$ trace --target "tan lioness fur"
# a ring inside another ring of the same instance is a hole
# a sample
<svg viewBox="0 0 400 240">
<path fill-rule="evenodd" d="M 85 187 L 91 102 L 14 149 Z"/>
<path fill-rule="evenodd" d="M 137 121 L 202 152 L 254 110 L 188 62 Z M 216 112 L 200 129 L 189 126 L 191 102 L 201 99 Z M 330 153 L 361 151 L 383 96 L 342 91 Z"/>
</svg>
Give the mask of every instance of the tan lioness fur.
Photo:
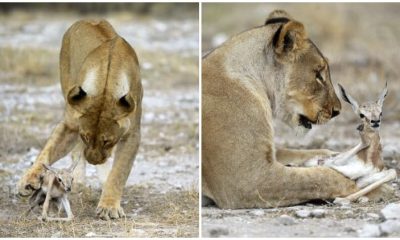
<svg viewBox="0 0 400 240">
<path fill-rule="evenodd" d="M 262 208 L 293 205 L 315 199 L 333 199 L 337 197 L 346 196 L 358 190 L 354 182 L 334 170 L 324 167 L 303 168 L 284 166 L 289 163 L 301 163 L 314 156 L 331 154 L 330 150 L 293 150 L 276 148 L 273 140 L 275 133 L 273 129 L 273 118 L 279 118 L 296 127 L 311 128 L 313 124 L 322 124 L 338 114 L 342 107 L 331 82 L 328 62 L 307 35 L 303 24 L 294 20 L 284 11 L 273 11 L 267 20 L 265 25 L 248 30 L 233 37 L 204 57 L 202 63 L 202 189 L 205 196 L 212 199 L 220 208 Z"/>
<path fill-rule="evenodd" d="M 125 40 L 118 35 L 110 24 L 104 20 L 77 21 L 68 29 L 63 38 L 60 56 L 60 73 L 62 90 L 66 103 L 64 119 L 55 129 L 33 165 L 19 181 L 19 194 L 28 196 L 34 189 L 38 189 L 40 185 L 39 177 L 44 170 L 42 164 L 51 164 L 68 154 L 78 142 L 80 136 L 84 144 L 83 156 L 90 164 L 103 164 L 110 157 L 112 149 L 117 148 L 113 166 L 103 187 L 102 194 L 97 209 L 98 216 L 103 219 L 124 217 L 124 212 L 120 205 L 120 201 L 125 183 L 131 170 L 139 145 L 140 137 L 141 104 L 143 92 L 140 77 L 140 72 L 138 59 L 134 50 Z"/>
</svg>

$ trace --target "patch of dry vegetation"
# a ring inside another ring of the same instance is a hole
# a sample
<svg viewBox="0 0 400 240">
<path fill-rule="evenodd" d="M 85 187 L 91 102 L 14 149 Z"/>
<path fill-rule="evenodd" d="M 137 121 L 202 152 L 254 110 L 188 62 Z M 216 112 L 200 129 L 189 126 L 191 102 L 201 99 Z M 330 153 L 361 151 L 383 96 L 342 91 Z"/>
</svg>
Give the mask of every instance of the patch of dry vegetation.
<svg viewBox="0 0 400 240">
<path fill-rule="evenodd" d="M 0 70 L 1 82 L 17 84 L 42 85 L 52 85 L 58 82 L 59 69 L 58 62 L 58 53 L 47 49 L 25 48 L 2 47 L 0 50 Z"/>
<path fill-rule="evenodd" d="M 102 237 L 196 237 L 198 234 L 199 215 L 198 210 L 198 193 L 195 189 L 170 192 L 163 194 L 152 192 L 151 187 L 150 189 L 139 186 L 134 186 L 126 189 L 123 199 L 123 205 L 127 218 L 111 221 L 104 221 L 95 218 L 95 210 L 101 191 L 86 187 L 76 192 L 70 194 L 71 204 L 75 219 L 71 222 L 44 222 L 34 219 L 40 215 L 40 208 L 26 218 L 21 217 L 28 207 L 27 203 L 22 203 L 21 199 L 17 199 L 15 195 L 1 192 L 0 199 L 1 209 L 0 214 L 6 214 L 13 213 L 9 220 L 4 220 L 4 216 L 0 216 L 0 237 L 84 237 L 88 234 L 93 236 Z"/>
</svg>

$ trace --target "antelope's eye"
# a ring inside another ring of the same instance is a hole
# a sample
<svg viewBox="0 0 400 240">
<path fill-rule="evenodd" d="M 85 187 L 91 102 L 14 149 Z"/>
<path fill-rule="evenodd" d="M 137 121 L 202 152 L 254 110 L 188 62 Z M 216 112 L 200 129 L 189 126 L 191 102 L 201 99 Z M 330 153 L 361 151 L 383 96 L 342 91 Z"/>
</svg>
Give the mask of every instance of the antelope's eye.
<svg viewBox="0 0 400 240">
<path fill-rule="evenodd" d="M 366 117 L 362 114 L 358 115 L 361 117 L 359 118 L 363 118 Z"/>
<path fill-rule="evenodd" d="M 382 111 L 380 114 L 381 118 L 383 114 L 382 115 Z"/>
<path fill-rule="evenodd" d="M 57 178 L 57 179 L 60 183 L 62 180 L 61 178 Z"/>
</svg>

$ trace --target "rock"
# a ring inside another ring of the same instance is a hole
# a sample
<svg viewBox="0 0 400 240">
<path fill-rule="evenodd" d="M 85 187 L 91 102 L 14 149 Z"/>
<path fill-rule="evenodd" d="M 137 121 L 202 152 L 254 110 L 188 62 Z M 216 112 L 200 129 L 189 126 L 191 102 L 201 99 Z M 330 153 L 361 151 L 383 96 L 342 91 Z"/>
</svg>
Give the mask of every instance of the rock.
<svg viewBox="0 0 400 240">
<path fill-rule="evenodd" d="M 389 235 L 390 234 L 396 232 L 400 232 L 400 221 L 398 220 L 387 220 L 379 225 L 382 233 Z"/>
<path fill-rule="evenodd" d="M 323 209 L 314 209 L 316 210 L 312 210 L 311 213 L 312 216 L 317 218 L 321 218 L 325 216 L 327 211 Z"/>
<path fill-rule="evenodd" d="M 209 231 L 210 235 L 210 237 L 214 237 L 214 238 L 216 237 L 225 236 L 229 234 L 229 230 L 227 228 L 217 227 L 219 228 L 214 228 Z"/>
<path fill-rule="evenodd" d="M 295 212 L 296 216 L 300 218 L 307 218 L 311 216 L 311 212 L 308 210 L 302 209 L 304 210 L 299 210 Z"/>
<path fill-rule="evenodd" d="M 361 204 L 365 203 L 368 203 L 369 199 L 368 197 L 363 196 L 361 197 L 357 200 L 358 202 L 359 203 L 363 203 Z"/>
<path fill-rule="evenodd" d="M 351 201 L 345 198 L 336 198 L 333 203 L 340 206 L 347 208 L 349 208 L 351 204 Z"/>
<path fill-rule="evenodd" d="M 400 204 L 392 203 L 390 203 L 381 210 L 382 215 L 383 215 L 386 220 L 389 219 L 400 219 Z"/>
<path fill-rule="evenodd" d="M 252 211 L 251 210 L 251 214 L 252 214 L 256 216 L 263 216 L 265 213 L 265 211 L 261 209 L 257 209 Z"/>
<path fill-rule="evenodd" d="M 360 237 L 378 237 L 382 234 L 378 225 L 372 224 L 365 224 L 361 230 L 359 230 L 358 235 Z"/>
<path fill-rule="evenodd" d="M 286 226 L 288 226 L 296 224 L 296 222 L 294 218 L 290 216 L 286 215 L 281 215 L 278 219 L 278 221 L 282 224 Z"/>
</svg>

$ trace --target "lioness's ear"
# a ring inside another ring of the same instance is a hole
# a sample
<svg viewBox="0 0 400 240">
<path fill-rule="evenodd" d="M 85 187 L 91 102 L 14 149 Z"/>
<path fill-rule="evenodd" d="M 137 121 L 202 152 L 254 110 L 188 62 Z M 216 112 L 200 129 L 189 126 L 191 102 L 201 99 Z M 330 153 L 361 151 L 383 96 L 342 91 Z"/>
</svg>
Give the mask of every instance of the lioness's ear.
<svg viewBox="0 0 400 240">
<path fill-rule="evenodd" d="M 286 23 L 281 25 L 278 29 L 273 37 L 272 44 L 274 48 L 276 55 L 281 59 L 293 60 L 302 50 L 306 49 L 307 42 L 306 39 L 306 34 L 304 26 L 300 22 L 294 21 L 289 21 Z"/>
<path fill-rule="evenodd" d="M 132 112 L 135 108 L 135 102 L 131 94 L 132 93 L 129 93 L 125 95 L 118 100 L 118 105 L 124 112 L 128 113 Z"/>
<path fill-rule="evenodd" d="M 346 93 L 344 88 L 339 84 L 337 85 L 339 86 L 342 99 L 350 104 L 351 104 L 352 107 L 354 112 L 357 114 L 359 113 L 359 106 L 356 100 L 351 97 L 351 96 Z"/>
<path fill-rule="evenodd" d="M 282 10 L 277 9 L 279 10 L 274 10 L 274 11 L 270 13 L 265 22 L 265 26 L 266 25 L 277 23 L 280 23 L 284 22 L 285 23 L 291 20 L 292 19 L 290 15 L 289 15 L 286 11 Z"/>
<path fill-rule="evenodd" d="M 68 92 L 67 96 L 67 100 L 69 104 L 74 105 L 75 105 L 82 101 L 87 95 L 87 93 L 79 86 L 73 86 L 69 92 Z"/>
</svg>

